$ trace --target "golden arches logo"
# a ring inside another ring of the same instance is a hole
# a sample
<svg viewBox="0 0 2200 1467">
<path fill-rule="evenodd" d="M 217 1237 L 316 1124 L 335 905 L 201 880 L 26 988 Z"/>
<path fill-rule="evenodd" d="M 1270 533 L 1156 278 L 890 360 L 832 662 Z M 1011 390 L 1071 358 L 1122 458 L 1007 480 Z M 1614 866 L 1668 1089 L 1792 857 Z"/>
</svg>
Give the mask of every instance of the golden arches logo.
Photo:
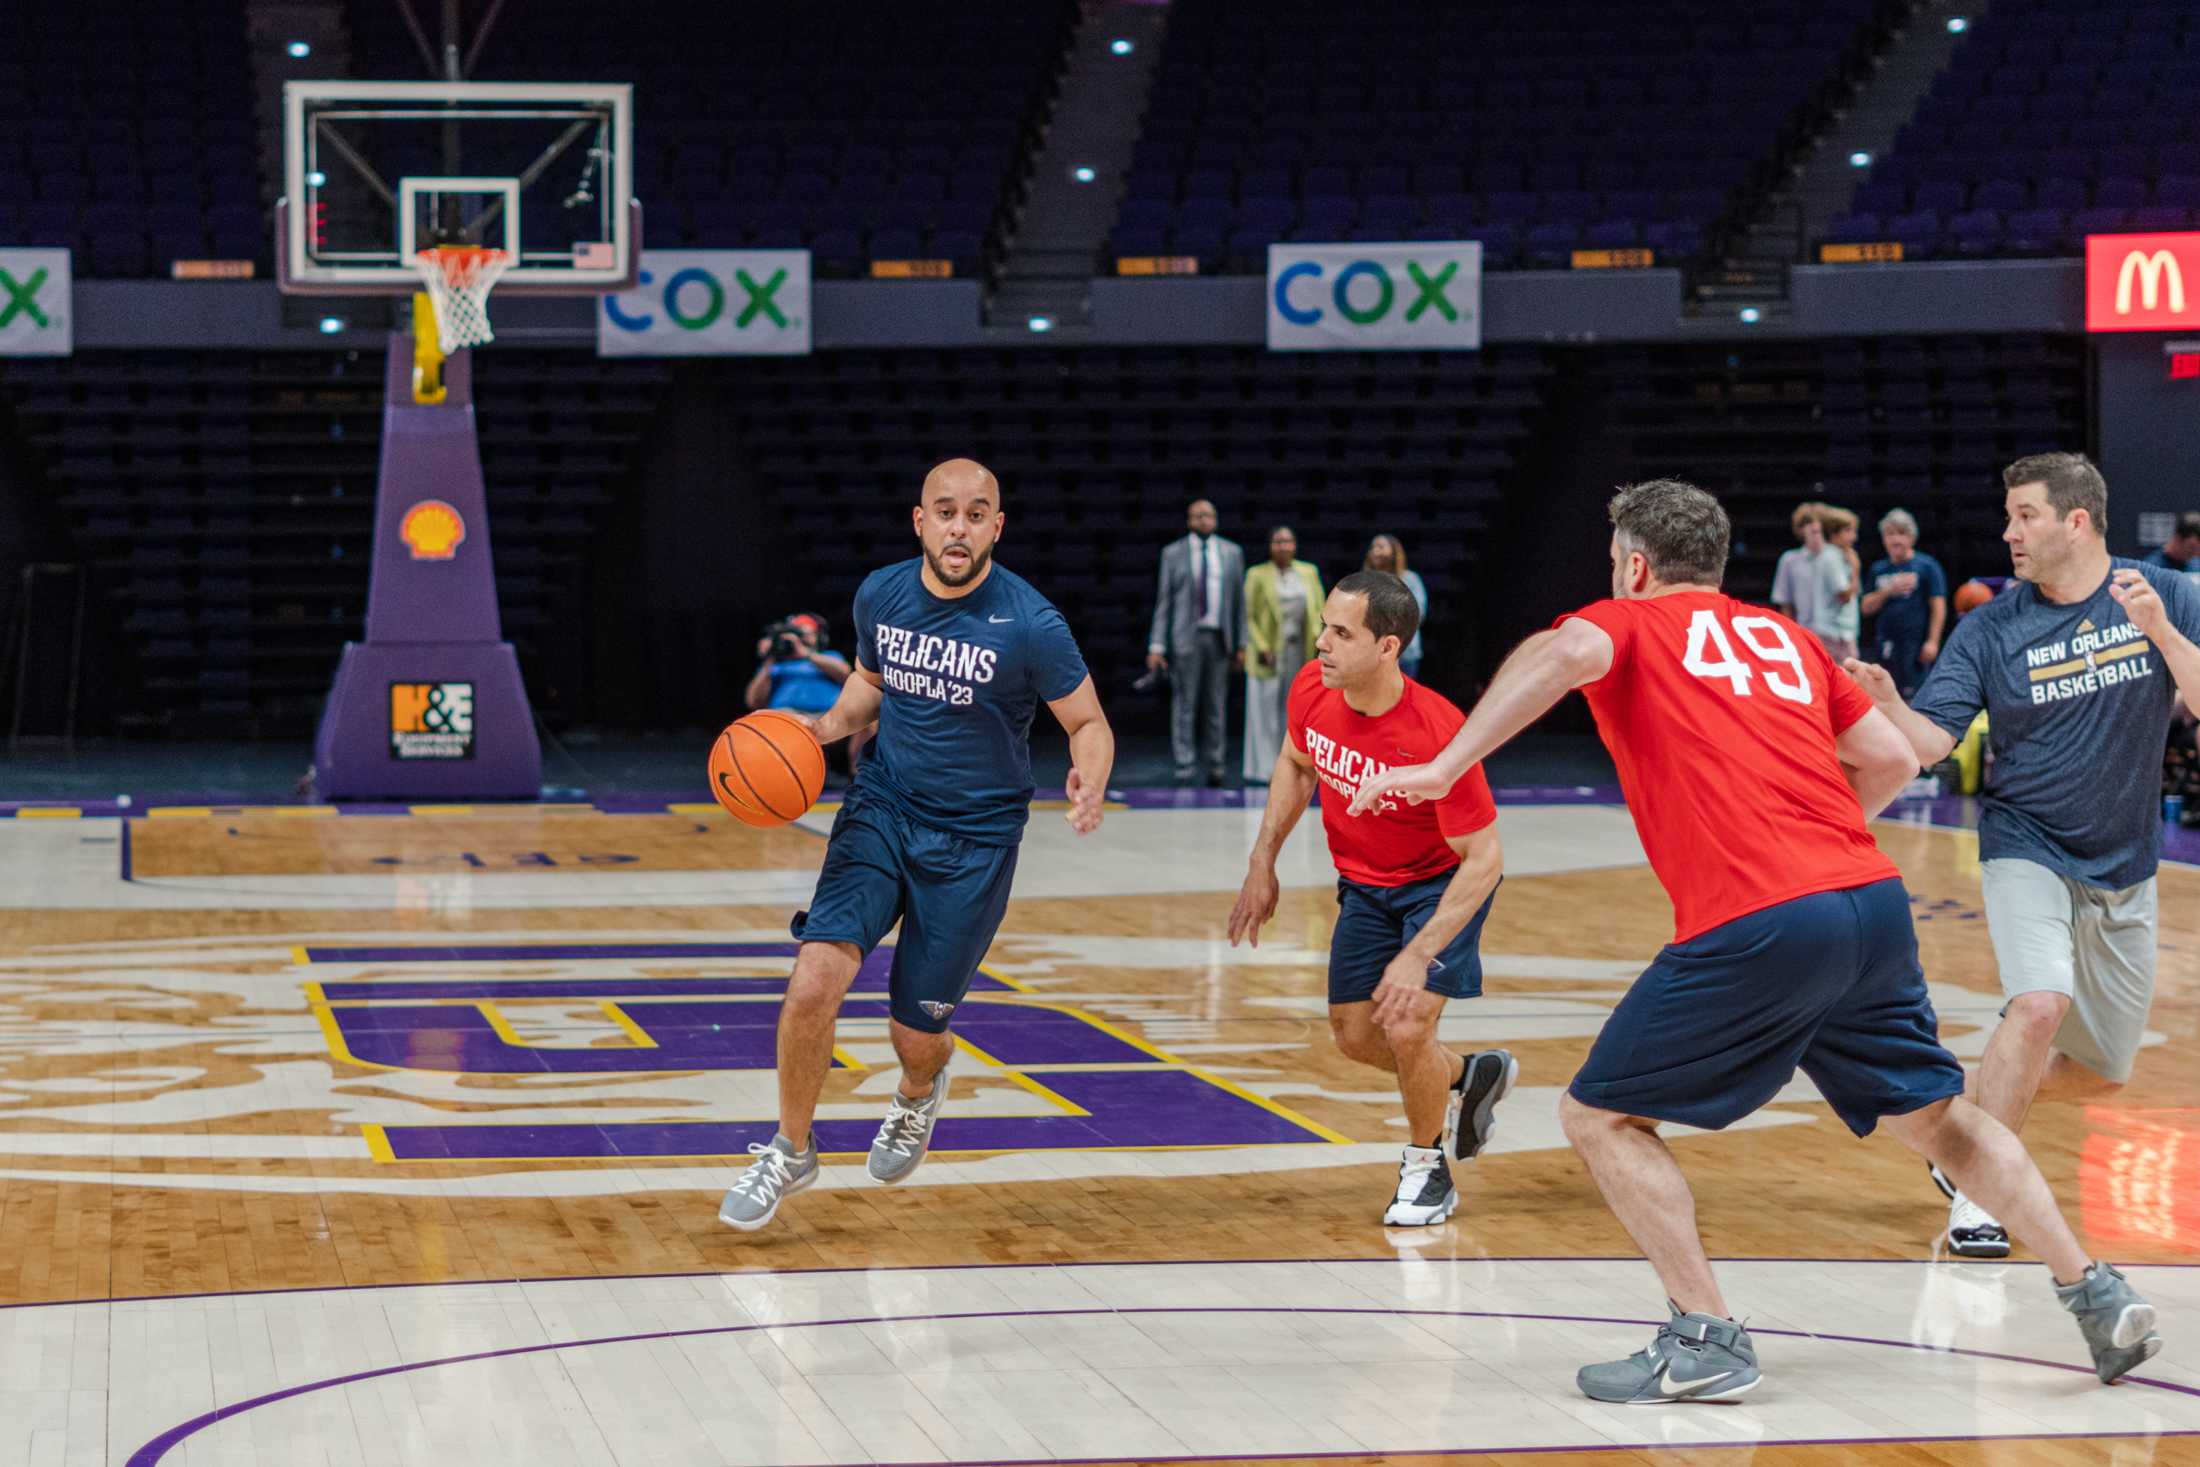
<svg viewBox="0 0 2200 1467">
<path fill-rule="evenodd" d="M 2176 257 L 2166 249 L 2155 250 L 2151 254 L 2135 249 L 2126 254 L 2118 273 L 2114 310 L 2120 315 L 2131 315 L 2134 283 L 2138 285 L 2141 309 L 2155 311 L 2166 280 L 2168 309 L 2173 314 L 2184 313 L 2186 301 L 2185 288 L 2180 265 Z"/>
<path fill-rule="evenodd" d="M 450 560 L 466 535 L 466 525 L 456 509 L 442 501 L 430 499 L 418 502 L 406 511 L 399 526 L 400 537 L 414 560 Z"/>
</svg>

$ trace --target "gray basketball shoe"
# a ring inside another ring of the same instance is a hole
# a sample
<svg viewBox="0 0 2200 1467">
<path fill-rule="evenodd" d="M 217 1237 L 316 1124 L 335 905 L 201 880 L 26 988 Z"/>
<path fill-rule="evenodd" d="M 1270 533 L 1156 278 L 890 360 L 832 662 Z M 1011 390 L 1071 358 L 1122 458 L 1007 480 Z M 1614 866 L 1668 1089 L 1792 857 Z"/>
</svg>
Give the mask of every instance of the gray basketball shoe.
<svg viewBox="0 0 2200 1467">
<path fill-rule="evenodd" d="M 887 1114 L 869 1150 L 867 1169 L 872 1180 L 888 1185 L 903 1181 L 921 1165 L 927 1154 L 933 1129 L 944 1107 L 949 1087 L 950 1066 L 944 1066 L 935 1078 L 931 1092 L 921 1100 L 909 1100 L 896 1091 Z"/>
<path fill-rule="evenodd" d="M 1577 1374 L 1577 1386 L 1591 1399 L 1612 1403 L 1635 1404 L 1727 1400 L 1752 1390 L 1761 1379 L 1753 1342 L 1744 1325 L 1708 1314 L 1682 1313 L 1676 1309 L 1647 1348 L 1623 1360 L 1583 1367 Z"/>
<path fill-rule="evenodd" d="M 750 1144 L 747 1151 L 756 1158 L 724 1195 L 719 1212 L 720 1221 L 743 1231 L 756 1231 L 772 1221 L 781 1202 L 792 1193 L 814 1184 L 821 1172 L 814 1134 L 806 1152 L 797 1155 L 785 1135 L 775 1134 L 770 1143 Z"/>
<path fill-rule="evenodd" d="M 2113 1382 L 2160 1351 L 2163 1340 L 2154 1330 L 2157 1310 L 2137 1294 L 2118 1270 L 2104 1263 L 2094 1263 L 2078 1283 L 2055 1288 L 2059 1300 L 2077 1319 L 2094 1360 L 2098 1377 L 2104 1384 Z"/>
</svg>

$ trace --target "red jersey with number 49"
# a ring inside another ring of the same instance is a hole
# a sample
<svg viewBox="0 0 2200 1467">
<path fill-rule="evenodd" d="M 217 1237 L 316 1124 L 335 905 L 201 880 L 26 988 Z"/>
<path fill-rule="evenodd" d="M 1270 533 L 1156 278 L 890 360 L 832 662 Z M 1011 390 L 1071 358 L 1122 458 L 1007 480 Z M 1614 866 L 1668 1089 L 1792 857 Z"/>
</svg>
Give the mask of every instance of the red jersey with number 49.
<svg viewBox="0 0 2200 1467">
<path fill-rule="evenodd" d="M 1575 613 L 1611 636 L 1615 657 L 1606 675 L 1583 690 L 1620 777 L 1623 792 L 1654 871 L 1675 906 L 1676 943 L 1783 901 L 1900 876 L 1895 864 L 1877 848 L 1839 761 L 1835 739 L 1872 709 L 1871 699 L 1833 661 L 1818 639 L 1784 617 L 1709 590 L 1594 603 Z"/>
<path fill-rule="evenodd" d="M 1324 795 L 1321 805 L 1325 831 L 1338 874 L 1360 885 L 1389 888 L 1428 880 L 1455 869 L 1461 862 L 1446 840 L 1478 832 L 1497 818 L 1493 798 L 1481 766 L 1472 766 L 1443 799 L 1419 804 L 1385 801 L 1379 809 L 1359 818 L 1349 815 L 1350 802 L 1368 773 L 1427 762 L 1442 750 L 1466 720 L 1460 710 L 1440 694 L 1407 677 L 1402 700 L 1379 718 L 1354 712 L 1341 692 L 1322 685 L 1319 662 L 1308 662 L 1294 680 L 1286 704 L 1290 745 L 1313 760 Z"/>
</svg>

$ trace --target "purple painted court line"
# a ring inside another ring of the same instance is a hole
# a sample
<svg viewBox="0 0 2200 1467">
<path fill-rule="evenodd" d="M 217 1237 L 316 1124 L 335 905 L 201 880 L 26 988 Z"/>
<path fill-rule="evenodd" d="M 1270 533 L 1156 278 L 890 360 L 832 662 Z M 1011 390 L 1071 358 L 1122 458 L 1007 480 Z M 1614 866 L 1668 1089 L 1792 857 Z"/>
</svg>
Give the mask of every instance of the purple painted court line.
<svg viewBox="0 0 2200 1467">
<path fill-rule="evenodd" d="M 1399 1318 L 1446 1318 L 1594 1324 L 1655 1328 L 1663 1320 L 1485 1311 L 1316 1306 L 1138 1306 L 936 1313 L 900 1316 L 879 1315 L 769 1324 L 743 1324 L 641 1333 L 519 1346 L 376 1368 L 289 1387 L 204 1413 L 159 1434 L 132 1453 L 125 1467 L 153 1467 L 178 1445 L 207 1428 L 265 1406 L 320 1391 L 383 1378 L 496 1359 L 616 1345 L 786 1330 L 1024 1318 L 1125 1317 L 1156 1315 L 1282 1314 L 1298 1316 L 1375 1316 Z M 1632 1450 L 1790 1445 L 1862 1445 L 1905 1441 L 2050 1440 L 2104 1436 L 2188 1437 L 2200 1431 L 2173 1430 L 2125 1433 L 2049 1432 L 1980 1436 L 1830 1438 L 1684 1442 L 1666 1440 L 1527 1448 L 1485 1444 L 1467 1447 L 1415 1447 L 1380 1453 L 1366 1450 L 1283 1454 L 1298 1460 L 1387 1455 L 1490 1455 L 1510 1451 Z M 1925 1345 L 1908 1341 L 1766 1328 L 1752 1334 L 1814 1339 L 2024 1364 L 2062 1372 L 2092 1374 L 2089 1367 L 1985 1351 Z M 1210 1455 L 1020 1459 L 995 1463 L 993 1467 L 1039 1467 L 1043 1464 L 1236 1460 Z M 2200 1398 L 2200 1388 L 2129 1375 L 2124 1385 L 2151 1387 Z"/>
<path fill-rule="evenodd" d="M 484 1074 L 643 1072 L 772 1069 L 778 1004 L 676 997 L 621 1009 L 655 1046 L 551 1047 L 511 1042 L 481 1007 L 461 1004 L 341 1004 L 328 1011 L 354 1060 L 397 1068 Z M 1157 1057 L 1071 1012 L 986 997 L 965 999 L 957 1015 L 959 1035 L 1008 1067 L 1037 1064 L 1152 1064 Z M 844 1020 L 886 1020 L 891 1012 L 886 1000 L 860 998 L 846 1001 L 839 1012 Z"/>
<path fill-rule="evenodd" d="M 656 995 L 683 996 L 705 993 L 767 993 L 782 990 L 788 975 L 758 977 L 553 979 L 399 980 L 324 983 L 323 996 L 332 1002 L 402 999 L 607 998 Z M 632 961 L 648 959 L 776 958 L 792 963 L 800 945 L 790 941 L 758 943 L 660 942 L 516 945 L 460 943 L 397 947 L 306 947 L 307 963 L 450 963 L 496 961 Z M 856 992 L 885 992 L 896 948 L 886 943 L 866 954 L 853 985 Z M 973 977 L 971 993 L 1015 992 L 1008 983 L 982 972 Z"/>
<path fill-rule="evenodd" d="M 306 955 L 308 963 L 435 963 L 481 961 L 555 961 L 795 957 L 799 946 L 792 942 L 656 942 L 619 942 L 512 944 L 478 943 L 390 946 L 307 946 Z"/>
<path fill-rule="evenodd" d="M 1009 1117 L 944 1116 L 937 1124 L 933 1152 L 959 1152 L 1306 1144 L 1329 1144 L 1325 1138 L 1290 1119 L 1183 1070 L 1159 1069 L 1046 1073 L 1045 1086 L 1088 1114 Z M 381 1129 L 396 1162 L 495 1162 L 587 1158 L 705 1159 L 743 1156 L 751 1143 L 769 1142 L 777 1126 L 773 1121 L 692 1122 L 538 1125 L 388 1125 Z M 877 1126 L 867 1120 L 820 1120 L 814 1124 L 820 1150 L 832 1156 L 867 1153 Z"/>
<path fill-rule="evenodd" d="M 748 1277 L 1042 1269 L 1271 1266 L 1285 1264 L 1391 1264 L 1602 1263 L 1648 1263 L 1637 1255 L 1509 1255 L 1426 1258 L 1400 1252 L 1387 1255 L 1342 1255 L 1324 1258 L 1251 1257 L 1237 1258 L 1098 1259 L 1071 1263 L 1051 1262 L 855 1265 L 576 1275 L 504 1276 L 443 1281 L 289 1286 L 253 1289 L 92 1297 L 0 1303 L 0 1312 L 123 1304 L 257 1298 L 307 1293 L 348 1293 L 520 1285 Z M 1972 1265 L 1931 1258 L 1834 1258 L 1726 1255 L 1707 1260 L 1716 1265 L 1801 1264 L 1816 1266 L 1875 1266 L 1968 1268 Z M 2111 1258 L 2104 1260 L 2122 1269 L 2197 1269 L 2200 1263 L 2135 1263 Z M 2045 1268 L 2035 1260 L 2009 1260 L 1996 1268 Z"/>
</svg>

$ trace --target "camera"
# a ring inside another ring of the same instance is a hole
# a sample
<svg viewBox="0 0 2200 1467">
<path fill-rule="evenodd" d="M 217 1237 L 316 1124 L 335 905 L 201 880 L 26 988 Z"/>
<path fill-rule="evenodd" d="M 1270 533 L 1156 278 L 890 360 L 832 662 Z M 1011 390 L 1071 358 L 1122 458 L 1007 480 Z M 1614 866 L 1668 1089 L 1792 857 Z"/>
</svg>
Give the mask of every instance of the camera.
<svg viewBox="0 0 2200 1467">
<path fill-rule="evenodd" d="M 826 625 L 822 618 L 810 613 L 799 613 L 770 624 L 764 631 L 764 637 L 770 644 L 769 659 L 776 664 L 804 659 L 814 650 L 822 650 L 829 640 Z M 810 643 L 804 642 L 806 633 Z"/>
</svg>

